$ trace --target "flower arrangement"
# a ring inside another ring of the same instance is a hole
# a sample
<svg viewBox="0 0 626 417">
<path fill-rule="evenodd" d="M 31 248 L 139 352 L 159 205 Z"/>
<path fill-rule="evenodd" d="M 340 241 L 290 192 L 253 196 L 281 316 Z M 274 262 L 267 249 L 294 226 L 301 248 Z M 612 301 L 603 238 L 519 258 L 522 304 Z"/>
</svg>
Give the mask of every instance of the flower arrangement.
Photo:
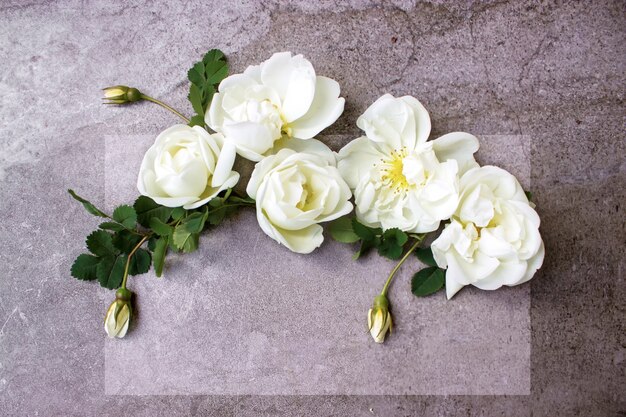
<svg viewBox="0 0 626 417">
<path fill-rule="evenodd" d="M 120 105 L 148 101 L 168 109 L 184 121 L 161 132 L 143 157 L 136 184 L 140 194 L 133 205 L 119 205 L 110 215 L 69 189 L 69 193 L 92 214 L 105 220 L 86 238 L 87 253 L 79 255 L 71 269 L 72 276 L 81 280 L 98 280 L 103 287 L 116 290 L 116 298 L 105 315 L 105 330 L 110 337 L 125 337 L 132 317 L 132 292 L 127 288 L 129 276 L 145 273 L 152 267 L 158 277 L 163 274 L 168 252 L 193 252 L 198 248 L 200 233 L 221 223 L 224 218 L 243 206 L 254 208 L 260 228 L 269 237 L 293 252 L 310 254 L 324 242 L 324 222 L 334 240 L 356 246 L 355 260 L 373 250 L 383 257 L 398 261 L 367 314 L 368 329 L 376 342 L 382 343 L 393 325 L 388 290 L 397 271 L 410 256 L 415 256 L 428 266 L 412 276 L 411 291 L 421 298 L 445 288 L 449 300 L 465 285 L 487 290 L 526 283 L 542 265 L 545 250 L 539 231 L 540 220 L 528 195 L 513 175 L 495 166 L 479 166 L 473 156 L 480 146 L 476 136 L 458 131 L 429 141 L 431 125 L 428 112 L 415 97 L 382 95 L 355 122 L 364 133 L 336 152 L 314 137 L 336 121 L 345 106 L 337 81 L 317 75 L 311 63 L 302 56 L 285 52 L 277 53 L 259 65 L 250 66 L 241 74 L 228 75 L 228 64 L 222 51 L 211 50 L 188 71 L 190 86 L 188 98 L 195 113 L 191 118 L 134 88 L 116 86 L 103 89 L 106 104 Z M 241 178 L 233 168 L 237 156 L 256 163 L 243 196 L 233 190 Z"/>
</svg>

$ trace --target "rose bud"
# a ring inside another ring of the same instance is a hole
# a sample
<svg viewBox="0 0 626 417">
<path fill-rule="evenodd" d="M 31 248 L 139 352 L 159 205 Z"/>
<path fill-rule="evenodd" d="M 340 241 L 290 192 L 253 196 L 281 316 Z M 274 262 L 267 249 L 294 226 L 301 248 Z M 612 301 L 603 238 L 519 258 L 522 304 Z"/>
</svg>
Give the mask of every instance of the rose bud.
<svg viewBox="0 0 626 417">
<path fill-rule="evenodd" d="M 115 338 L 113 337 L 123 338 L 125 335 L 128 329 L 132 313 L 132 308 L 130 302 L 132 293 L 128 290 L 124 288 L 119 288 L 116 293 L 116 299 L 110 306 L 107 311 L 105 318 L 105 330 L 110 338 Z"/>
<path fill-rule="evenodd" d="M 142 99 L 142 94 L 138 89 L 120 85 L 117 86 L 108 87 L 103 89 L 104 93 L 104 100 L 109 100 L 104 104 L 125 104 L 134 102 L 138 101 Z"/>
<path fill-rule="evenodd" d="M 392 317 L 389 311 L 389 303 L 385 295 L 377 295 L 374 300 L 373 306 L 368 313 L 368 325 L 371 336 L 373 337 L 376 343 L 383 343 L 388 330 L 391 334 L 392 321 Z"/>
</svg>

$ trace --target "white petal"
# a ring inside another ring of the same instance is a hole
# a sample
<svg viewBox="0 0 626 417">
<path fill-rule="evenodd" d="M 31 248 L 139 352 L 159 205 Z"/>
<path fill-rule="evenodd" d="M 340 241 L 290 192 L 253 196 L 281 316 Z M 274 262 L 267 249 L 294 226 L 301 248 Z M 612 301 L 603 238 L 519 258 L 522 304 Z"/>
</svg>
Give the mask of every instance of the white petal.
<svg viewBox="0 0 626 417">
<path fill-rule="evenodd" d="M 287 123 L 291 122 L 305 115 L 310 108 L 316 93 L 316 79 L 315 72 L 311 64 L 304 59 L 296 59 L 296 56 L 292 61 L 295 65 L 288 83 L 288 87 L 281 108 L 284 119 Z"/>
<path fill-rule="evenodd" d="M 345 99 L 339 97 L 340 91 L 339 83 L 327 77 L 317 76 L 315 86 L 315 94 L 312 102 L 306 114 L 290 123 L 293 137 L 303 139 L 308 139 L 313 137 L 336 121 L 342 113 L 344 108 Z"/>
<path fill-rule="evenodd" d="M 309 153 L 320 157 L 326 160 L 329 165 L 336 166 L 336 157 L 334 152 L 326 145 L 322 142 L 316 139 L 309 139 L 305 140 L 301 139 L 291 138 L 284 136 L 274 143 L 274 147 L 270 153 L 273 154 L 277 153 L 282 149 L 290 149 L 299 153 Z"/>
<path fill-rule="evenodd" d="M 228 124 L 223 127 L 223 131 L 226 141 L 232 141 L 236 147 L 238 152 L 242 157 L 254 161 L 258 161 L 262 159 L 263 154 L 273 147 L 274 139 L 270 131 L 266 126 L 251 122 L 242 122 L 244 123 Z"/>
<path fill-rule="evenodd" d="M 405 126 L 413 116 L 412 112 L 405 102 L 392 96 L 389 94 L 385 94 L 373 103 L 357 120 L 357 126 L 365 132 L 367 137 L 372 141 L 385 144 L 389 146 L 393 149 L 399 149 L 402 145 L 402 134 L 405 130 Z M 411 138 L 405 138 L 405 141 L 415 140 L 415 132 L 411 131 Z"/>
<path fill-rule="evenodd" d="M 479 148 L 479 143 L 477 138 L 469 133 L 459 132 L 452 132 L 432 141 L 433 147 L 439 161 L 443 162 L 451 159 L 455 159 L 459 166 L 459 175 L 461 175 L 470 169 L 478 166 L 473 155 Z"/>
<path fill-rule="evenodd" d="M 369 174 L 385 155 L 380 150 L 378 146 L 366 137 L 362 137 L 354 140 L 349 143 L 340 150 L 338 154 L 338 168 L 343 178 L 347 182 L 351 189 L 355 189 L 362 178 L 369 177 Z"/>
<path fill-rule="evenodd" d="M 411 96 L 404 96 L 400 98 L 412 108 L 413 112 L 415 133 L 415 139 L 414 143 L 408 142 L 402 144 L 410 149 L 414 148 L 418 145 L 426 142 L 430 134 L 431 128 L 431 123 L 428 111 L 426 109 L 417 99 Z"/>
<path fill-rule="evenodd" d="M 219 158 L 212 177 L 211 184 L 212 187 L 218 187 L 225 182 L 231 173 L 232 168 L 235 160 L 236 154 L 236 148 L 234 144 L 230 141 L 225 143 L 220 152 Z"/>
<path fill-rule="evenodd" d="M 445 285 L 446 289 L 446 296 L 449 301 L 460 289 L 462 289 L 465 285 L 459 283 L 450 277 L 446 273 L 446 281 Z"/>
</svg>

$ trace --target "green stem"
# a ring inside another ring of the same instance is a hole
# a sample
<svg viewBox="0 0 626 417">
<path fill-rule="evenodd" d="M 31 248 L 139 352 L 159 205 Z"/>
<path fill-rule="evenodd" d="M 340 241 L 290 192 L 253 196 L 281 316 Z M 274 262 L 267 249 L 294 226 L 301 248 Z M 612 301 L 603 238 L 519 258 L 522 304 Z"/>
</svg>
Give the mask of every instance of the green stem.
<svg viewBox="0 0 626 417">
<path fill-rule="evenodd" d="M 179 112 L 170 106 L 161 101 L 146 95 L 142 93 L 141 96 L 142 99 L 145 100 L 152 102 L 168 110 L 173 113 L 179 117 L 187 123 L 191 121 Z"/>
<path fill-rule="evenodd" d="M 128 276 L 129 268 L 132 257 L 138 249 L 142 246 L 145 241 L 149 239 L 150 235 L 145 235 L 141 240 L 132 250 L 129 254 L 126 263 L 121 288 L 126 289 L 126 285 Z"/>
<path fill-rule="evenodd" d="M 416 250 L 424 238 L 424 236 L 419 237 L 421 238 L 417 238 L 415 242 L 400 260 L 396 266 L 392 270 L 386 281 L 384 286 L 381 292 L 381 295 L 386 296 L 387 293 L 392 280 L 395 274 L 401 266 L 406 260 L 409 256 L 412 253 Z"/>
</svg>

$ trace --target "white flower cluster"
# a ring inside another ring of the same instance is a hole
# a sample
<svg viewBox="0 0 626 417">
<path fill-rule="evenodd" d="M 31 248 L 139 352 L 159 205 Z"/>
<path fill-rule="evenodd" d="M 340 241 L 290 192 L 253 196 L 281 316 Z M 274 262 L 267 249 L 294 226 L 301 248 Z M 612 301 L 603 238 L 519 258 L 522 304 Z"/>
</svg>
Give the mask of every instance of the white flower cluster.
<svg viewBox="0 0 626 417">
<path fill-rule="evenodd" d="M 470 284 L 485 290 L 526 282 L 543 263 L 544 249 L 538 229 L 540 220 L 516 179 L 506 171 L 492 166 L 479 167 L 473 155 L 479 148 L 478 140 L 468 133 L 456 132 L 428 141 L 431 127 L 429 114 L 418 100 L 410 96 L 396 98 L 387 94 L 381 97 L 358 118 L 357 125 L 365 133 L 335 153 L 313 137 L 336 121 L 343 111 L 344 104 L 337 81 L 316 74 L 311 63 L 301 56 L 285 52 L 275 54 L 262 64 L 248 67 L 243 74 L 230 75 L 221 82 L 206 114 L 206 124 L 217 133 L 210 134 L 202 128 L 177 125 L 161 133 L 144 157 L 138 180 L 139 191 L 164 206 L 192 209 L 202 205 L 239 181 L 239 174 L 232 169 L 236 154 L 257 163 L 247 187 L 248 194 L 255 200 L 259 225 L 268 236 L 297 253 L 309 253 L 322 244 L 323 237 L 321 224 L 352 212 L 352 193 L 357 218 L 364 225 L 386 229 L 396 228 L 409 233 L 434 232 L 446 221 L 443 232 L 432 244 L 433 256 L 440 268 L 447 268 L 446 281 L 447 297 L 451 297 L 462 287 Z"/>
</svg>

